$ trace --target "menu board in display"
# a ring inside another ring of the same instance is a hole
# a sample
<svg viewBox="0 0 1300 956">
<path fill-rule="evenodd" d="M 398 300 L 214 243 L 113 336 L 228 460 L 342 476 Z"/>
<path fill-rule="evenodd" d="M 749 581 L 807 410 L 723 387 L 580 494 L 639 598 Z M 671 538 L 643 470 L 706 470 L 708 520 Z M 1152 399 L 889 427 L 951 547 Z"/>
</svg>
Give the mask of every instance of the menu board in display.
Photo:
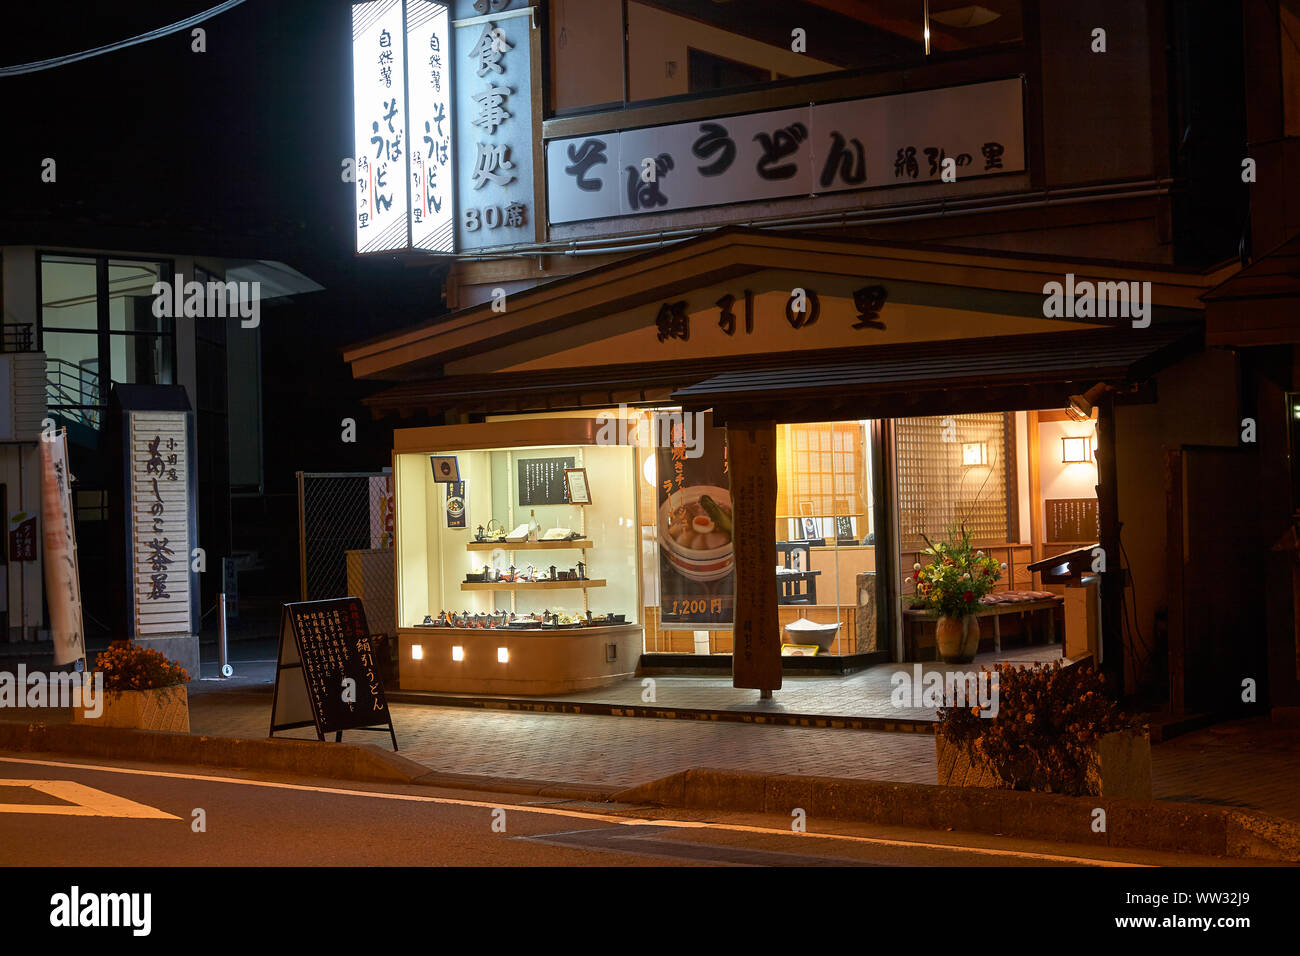
<svg viewBox="0 0 1300 956">
<path fill-rule="evenodd" d="M 1047 527 L 1046 540 L 1052 542 L 1091 542 L 1099 539 L 1099 524 L 1096 498 L 1079 498 L 1077 499 L 1046 499 Z"/>
<path fill-rule="evenodd" d="M 331 731 L 340 742 L 343 729 L 389 730 L 395 752 L 399 748 L 370 639 L 362 601 L 354 596 L 346 598 L 287 604 L 283 607 L 270 733 L 313 725 L 320 740 Z"/>
<path fill-rule="evenodd" d="M 519 502 L 520 506 L 539 505 L 560 505 L 569 503 L 564 475 L 566 469 L 572 469 L 575 464 L 575 457 L 521 459 L 517 460 Z"/>
</svg>

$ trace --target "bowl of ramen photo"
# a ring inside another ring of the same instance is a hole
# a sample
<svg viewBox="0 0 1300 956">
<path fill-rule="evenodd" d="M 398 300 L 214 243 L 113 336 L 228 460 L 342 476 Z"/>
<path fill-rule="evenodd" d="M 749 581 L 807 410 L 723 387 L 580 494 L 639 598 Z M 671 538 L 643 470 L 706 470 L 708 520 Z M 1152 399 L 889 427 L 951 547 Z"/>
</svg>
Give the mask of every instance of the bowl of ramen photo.
<svg viewBox="0 0 1300 956">
<path fill-rule="evenodd" d="M 659 510 L 659 538 L 662 551 L 673 568 L 686 578 L 699 582 L 712 582 L 724 577 L 733 570 L 734 562 L 731 496 L 729 490 L 715 486 L 697 485 L 670 494 Z"/>
</svg>

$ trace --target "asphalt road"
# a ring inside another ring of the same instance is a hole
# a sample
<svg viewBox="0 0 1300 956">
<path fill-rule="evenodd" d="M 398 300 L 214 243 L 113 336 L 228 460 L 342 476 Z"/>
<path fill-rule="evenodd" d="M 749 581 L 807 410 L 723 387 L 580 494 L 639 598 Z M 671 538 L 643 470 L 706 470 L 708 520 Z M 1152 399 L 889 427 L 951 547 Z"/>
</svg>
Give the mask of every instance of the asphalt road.
<svg viewBox="0 0 1300 956">
<path fill-rule="evenodd" d="M 0 866 L 276 866 L 280 865 L 529 866 L 965 866 L 1226 865 L 1220 859 L 1040 843 L 983 836 L 808 820 L 806 833 L 792 833 L 790 821 L 768 816 L 677 811 L 402 785 L 357 784 L 160 765 L 127 765 L 83 757 L 0 756 Z"/>
</svg>

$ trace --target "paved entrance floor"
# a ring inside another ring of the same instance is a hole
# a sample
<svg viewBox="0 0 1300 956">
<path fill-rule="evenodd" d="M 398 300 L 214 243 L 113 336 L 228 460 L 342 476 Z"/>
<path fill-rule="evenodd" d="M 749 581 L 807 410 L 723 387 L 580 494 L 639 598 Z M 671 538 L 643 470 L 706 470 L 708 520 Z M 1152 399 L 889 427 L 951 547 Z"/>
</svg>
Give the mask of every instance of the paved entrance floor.
<svg viewBox="0 0 1300 956">
<path fill-rule="evenodd" d="M 900 671 L 913 678 L 915 664 L 883 663 L 847 676 L 784 676 L 783 685 L 770 700 L 760 700 L 758 691 L 732 687 L 731 676 L 704 677 L 654 676 L 652 689 L 644 685 L 647 678 L 633 678 L 610 686 L 572 693 L 548 695 L 530 700 L 572 704 L 593 704 L 624 707 L 648 707 L 676 710 L 723 711 L 759 715 L 935 721 L 935 708 L 895 706 L 890 696 L 894 688 L 893 676 Z M 1062 659 L 1060 643 L 1011 649 L 981 655 L 970 665 L 948 665 L 933 660 L 919 665 L 923 672 L 973 671 L 1002 662 L 1033 664 Z M 415 701 L 424 696 L 437 697 L 441 703 L 459 698 L 469 700 L 516 699 L 498 695 L 432 694 L 403 689 L 397 699 Z M 646 700 L 647 691 L 653 689 L 653 700 Z"/>
</svg>

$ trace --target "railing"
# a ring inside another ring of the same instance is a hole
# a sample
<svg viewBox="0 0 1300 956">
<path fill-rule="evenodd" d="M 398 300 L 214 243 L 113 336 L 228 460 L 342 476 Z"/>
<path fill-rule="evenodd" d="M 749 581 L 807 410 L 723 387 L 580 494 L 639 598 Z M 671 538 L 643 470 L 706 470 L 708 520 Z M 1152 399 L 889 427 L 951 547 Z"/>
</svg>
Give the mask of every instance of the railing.
<svg viewBox="0 0 1300 956">
<path fill-rule="evenodd" d="M 2 335 L 0 335 L 0 352 L 30 352 L 35 350 L 35 337 L 32 323 L 5 323 L 2 327 Z"/>
<path fill-rule="evenodd" d="M 101 387 L 99 373 L 63 359 L 46 358 L 46 403 L 49 410 L 58 410 L 63 417 L 96 429 L 100 427 L 100 413 L 97 409 L 74 407 L 79 406 L 96 406 L 101 404 Z"/>
</svg>

